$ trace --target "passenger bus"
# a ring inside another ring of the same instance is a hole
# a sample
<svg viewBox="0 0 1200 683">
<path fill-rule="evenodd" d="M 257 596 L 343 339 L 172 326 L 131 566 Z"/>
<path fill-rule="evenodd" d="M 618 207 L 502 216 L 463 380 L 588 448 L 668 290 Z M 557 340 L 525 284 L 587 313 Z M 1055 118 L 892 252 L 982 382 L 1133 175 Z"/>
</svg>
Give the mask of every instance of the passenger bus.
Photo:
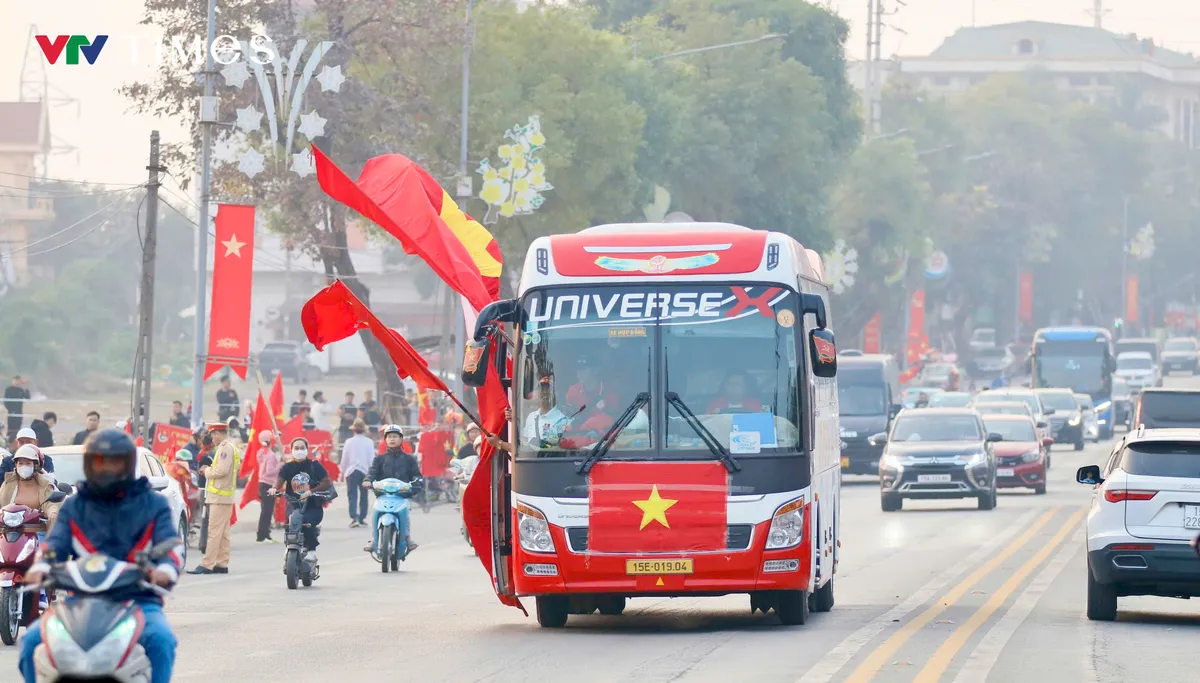
<svg viewBox="0 0 1200 683">
<path fill-rule="evenodd" d="M 835 339 L 827 327 L 828 292 L 817 255 L 786 235 L 722 223 L 611 224 L 536 240 L 529 248 L 516 300 L 497 302 L 481 312 L 472 344 L 490 340 L 491 362 L 504 371 L 514 410 L 508 434 L 514 455 L 493 458 L 493 565 L 500 594 L 534 597 L 541 627 L 563 627 L 570 614 L 621 614 L 628 598 L 749 594 L 751 610 L 774 611 L 784 624 L 803 624 L 810 612 L 833 608 L 833 579 L 839 556 L 840 449 Z M 473 363 L 464 368 L 464 380 L 477 385 L 483 375 Z"/>
<path fill-rule="evenodd" d="M 1111 335 L 1107 329 L 1096 327 L 1051 327 L 1040 329 L 1036 332 L 1033 343 L 1031 382 L 1032 388 L 1068 388 L 1077 393 L 1085 393 L 1092 397 L 1099 426 L 1101 438 L 1112 438 L 1114 425 L 1113 390 L 1113 373 L 1116 366 Z"/>
</svg>

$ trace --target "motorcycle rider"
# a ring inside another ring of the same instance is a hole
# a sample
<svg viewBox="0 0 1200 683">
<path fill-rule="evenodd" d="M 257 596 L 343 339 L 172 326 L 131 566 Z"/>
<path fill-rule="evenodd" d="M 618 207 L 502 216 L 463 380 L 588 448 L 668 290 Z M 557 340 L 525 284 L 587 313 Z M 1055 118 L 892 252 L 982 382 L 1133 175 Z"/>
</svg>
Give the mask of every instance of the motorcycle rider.
<svg viewBox="0 0 1200 683">
<path fill-rule="evenodd" d="M 309 442 L 303 438 L 295 438 L 291 443 L 290 451 L 291 459 L 280 467 L 274 486 L 268 493 L 273 496 L 285 491 L 290 494 L 299 495 L 303 500 L 314 492 L 322 492 L 331 488 L 332 484 L 329 474 L 321 463 L 310 457 Z M 310 504 L 304 509 L 303 520 L 306 525 L 303 530 L 303 544 L 306 552 L 311 554 L 311 560 L 316 561 L 315 552 L 318 545 L 317 537 L 320 524 L 323 519 L 323 506 L 319 504 Z M 308 491 L 298 492 L 293 489 L 293 481 L 300 475 L 307 477 L 309 482 L 318 482 Z M 289 508 L 296 504 L 289 499 L 288 504 Z"/>
<path fill-rule="evenodd" d="M 78 492 L 64 502 L 58 516 L 63 523 L 52 526 L 25 580 L 31 584 L 41 584 L 51 564 L 99 553 L 124 560 L 163 543 L 174 542 L 175 548 L 151 572 L 147 580 L 158 587 L 169 588 L 179 579 L 185 542 L 178 536 L 168 500 L 153 490 L 145 477 L 137 478 L 137 450 L 130 436 L 121 430 L 105 429 L 92 435 L 84 445 L 83 468 L 86 477 Z M 122 597 L 136 601 L 142 608 L 145 623 L 138 642 L 143 647 L 152 667 L 150 683 L 167 683 L 171 680 L 177 642 L 162 611 L 162 599 L 155 593 L 139 588 Z M 26 683 L 35 683 L 34 652 L 42 640 L 42 628 L 30 628 L 24 636 L 19 667 Z"/>
<path fill-rule="evenodd" d="M 399 425 L 389 424 L 382 431 L 387 450 L 374 458 L 366 480 L 362 483 L 363 488 L 370 488 L 374 481 L 391 478 L 407 482 L 414 483 L 421 479 L 420 467 L 417 458 L 402 448 L 404 440 L 403 432 Z M 378 543 L 378 514 L 373 510 L 371 519 L 372 541 L 364 547 L 364 551 L 375 553 Z M 412 541 L 411 533 L 405 537 L 409 553 L 419 545 Z"/>
<path fill-rule="evenodd" d="M 0 505 L 17 504 L 40 510 L 48 520 L 47 528 L 51 527 L 57 517 L 61 504 L 46 501 L 57 490 L 54 480 L 42 473 L 42 455 L 37 447 L 32 445 L 26 445 L 19 448 L 13 456 L 15 469 L 3 475 L 3 482 L 0 486 Z"/>
<path fill-rule="evenodd" d="M 15 448 L 18 449 L 25 445 L 34 445 L 36 448 L 38 440 L 37 435 L 31 428 L 26 427 L 18 431 L 15 441 Z M 15 464 L 11 455 L 6 455 L 0 463 L 0 477 L 14 470 Z M 49 456 L 42 454 L 42 471 L 50 476 L 50 478 L 56 480 L 53 475 L 54 471 L 53 462 Z"/>
</svg>

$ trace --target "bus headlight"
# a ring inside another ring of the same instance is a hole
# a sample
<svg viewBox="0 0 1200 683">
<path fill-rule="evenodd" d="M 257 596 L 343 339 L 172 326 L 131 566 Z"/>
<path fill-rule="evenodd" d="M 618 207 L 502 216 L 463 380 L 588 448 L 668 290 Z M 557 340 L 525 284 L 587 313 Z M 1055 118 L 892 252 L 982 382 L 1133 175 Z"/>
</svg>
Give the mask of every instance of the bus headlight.
<svg viewBox="0 0 1200 683">
<path fill-rule="evenodd" d="M 548 524 L 543 513 L 533 508 L 523 504 L 517 504 L 518 535 L 521 547 L 526 551 L 540 553 L 554 553 L 554 546 Z"/>
<path fill-rule="evenodd" d="M 784 549 L 797 546 L 803 537 L 804 511 L 805 498 L 801 497 L 781 506 L 775 511 L 767 537 L 766 550 L 773 550 Z"/>
</svg>

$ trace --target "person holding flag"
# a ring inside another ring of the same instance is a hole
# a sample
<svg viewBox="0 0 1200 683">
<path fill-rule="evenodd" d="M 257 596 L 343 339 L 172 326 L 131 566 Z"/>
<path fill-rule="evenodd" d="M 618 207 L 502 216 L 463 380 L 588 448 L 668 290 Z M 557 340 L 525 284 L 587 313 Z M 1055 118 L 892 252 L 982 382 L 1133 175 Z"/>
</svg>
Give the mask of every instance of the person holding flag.
<svg viewBox="0 0 1200 683">
<path fill-rule="evenodd" d="M 280 454 L 277 449 L 278 441 L 273 431 L 262 431 L 256 437 L 260 445 L 255 454 L 257 459 L 257 467 L 256 471 L 258 498 L 260 505 L 260 512 L 258 522 L 256 543 L 274 544 L 278 542 L 270 536 L 274 507 L 274 499 L 269 496 L 271 485 L 278 477 L 281 466 Z M 247 490 L 251 487 L 248 483 Z"/>
</svg>

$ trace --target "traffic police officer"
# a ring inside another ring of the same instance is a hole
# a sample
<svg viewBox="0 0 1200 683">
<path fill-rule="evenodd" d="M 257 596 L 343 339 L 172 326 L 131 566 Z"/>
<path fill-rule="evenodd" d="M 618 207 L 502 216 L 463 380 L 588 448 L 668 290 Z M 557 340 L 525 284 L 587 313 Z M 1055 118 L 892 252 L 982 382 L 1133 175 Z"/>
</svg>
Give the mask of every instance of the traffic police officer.
<svg viewBox="0 0 1200 683">
<path fill-rule="evenodd" d="M 229 438 L 228 425 L 223 423 L 212 423 L 207 426 L 214 445 L 213 464 L 200 469 L 207 479 L 205 503 L 209 505 L 209 520 L 207 546 L 205 554 L 200 564 L 188 574 L 227 574 L 230 557 L 230 531 L 237 477 L 239 467 L 237 450 L 233 441 Z"/>
</svg>

